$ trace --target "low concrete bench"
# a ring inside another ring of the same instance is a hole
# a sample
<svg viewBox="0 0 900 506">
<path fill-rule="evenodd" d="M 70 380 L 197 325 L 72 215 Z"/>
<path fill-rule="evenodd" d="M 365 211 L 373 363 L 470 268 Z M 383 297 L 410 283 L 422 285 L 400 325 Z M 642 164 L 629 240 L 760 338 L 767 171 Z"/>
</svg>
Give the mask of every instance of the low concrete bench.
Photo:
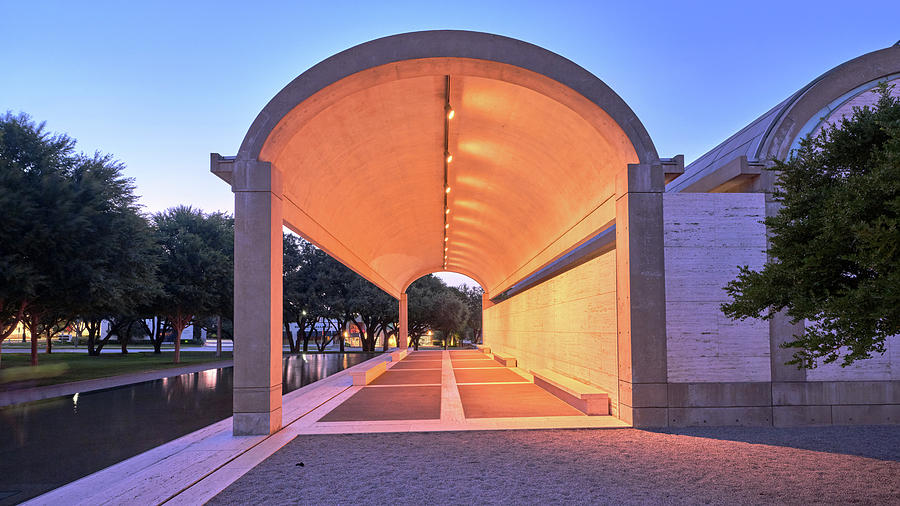
<svg viewBox="0 0 900 506">
<path fill-rule="evenodd" d="M 353 386 L 364 386 L 370 383 L 386 371 L 387 362 L 380 362 L 363 371 L 355 371 L 350 373 L 353 381 Z"/>
<path fill-rule="evenodd" d="M 493 358 L 502 365 L 506 367 L 517 367 L 517 362 L 516 358 L 500 354 L 495 352 L 493 354 Z"/>
<path fill-rule="evenodd" d="M 488 346 L 484 345 L 476 345 L 476 348 L 480 351 L 486 354 L 490 354 L 492 349 Z"/>
<path fill-rule="evenodd" d="M 404 358 L 408 355 L 408 351 L 404 349 L 405 350 L 398 350 L 394 351 L 389 355 L 392 362 L 398 362 Z"/>
<path fill-rule="evenodd" d="M 531 370 L 534 379 L 534 383 L 572 406 L 588 415 L 610 415 L 609 394 L 594 386 L 581 382 L 548 369 Z"/>
</svg>

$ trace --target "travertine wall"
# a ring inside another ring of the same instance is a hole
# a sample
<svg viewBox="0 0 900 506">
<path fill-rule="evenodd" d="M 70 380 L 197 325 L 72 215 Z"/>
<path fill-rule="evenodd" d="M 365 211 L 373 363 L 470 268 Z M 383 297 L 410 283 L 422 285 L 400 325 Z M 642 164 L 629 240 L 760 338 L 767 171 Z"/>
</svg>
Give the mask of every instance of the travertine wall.
<svg viewBox="0 0 900 506">
<path fill-rule="evenodd" d="M 513 356 L 518 359 L 518 366 L 526 370 L 548 368 L 582 381 L 589 382 L 609 392 L 612 415 L 618 415 L 618 389 L 616 319 L 616 274 L 615 251 L 611 251 L 489 308 L 484 311 L 484 343 L 495 351 Z"/>
<path fill-rule="evenodd" d="M 841 367 L 841 358 L 829 364 L 819 363 L 818 367 L 807 371 L 807 381 L 860 381 L 883 380 L 900 380 L 900 336 L 891 336 L 886 341 L 886 352 L 882 355 L 874 354 L 872 358 L 857 362 L 847 367 Z"/>
<path fill-rule="evenodd" d="M 675 193 L 664 195 L 664 237 L 666 280 L 667 354 L 668 383 L 726 382 L 751 382 L 770 381 L 770 348 L 767 322 L 756 320 L 733 321 L 721 313 L 720 305 L 728 299 L 723 287 L 739 273 L 738 265 L 747 265 L 758 270 L 765 262 L 765 227 L 761 222 L 765 217 L 764 194 Z"/>
</svg>

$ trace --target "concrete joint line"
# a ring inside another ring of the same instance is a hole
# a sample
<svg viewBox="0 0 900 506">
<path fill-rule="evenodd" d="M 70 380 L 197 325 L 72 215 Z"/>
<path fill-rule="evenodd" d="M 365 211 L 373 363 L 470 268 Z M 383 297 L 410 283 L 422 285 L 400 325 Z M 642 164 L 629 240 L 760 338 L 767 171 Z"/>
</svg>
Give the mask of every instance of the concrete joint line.
<svg viewBox="0 0 900 506">
<path fill-rule="evenodd" d="M 283 200 L 283 197 L 281 193 L 275 192 L 270 189 L 241 189 L 237 190 L 233 189 L 233 193 L 268 193 L 279 200 Z"/>
<path fill-rule="evenodd" d="M 442 351 L 442 376 L 441 399 L 440 422 L 465 422 L 465 417 L 463 408 L 456 382 L 449 351 Z"/>
</svg>

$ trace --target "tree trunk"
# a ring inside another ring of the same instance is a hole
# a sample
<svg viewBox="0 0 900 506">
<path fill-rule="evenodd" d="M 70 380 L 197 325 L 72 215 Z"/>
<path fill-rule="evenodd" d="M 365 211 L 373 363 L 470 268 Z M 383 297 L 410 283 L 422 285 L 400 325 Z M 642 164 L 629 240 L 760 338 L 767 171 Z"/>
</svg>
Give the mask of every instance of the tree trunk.
<svg viewBox="0 0 900 506">
<path fill-rule="evenodd" d="M 284 329 L 287 333 L 288 337 L 288 345 L 291 349 L 291 354 L 294 355 L 300 353 L 300 336 L 303 335 L 303 327 L 304 323 L 302 318 L 297 321 L 297 332 L 296 337 L 291 330 L 291 324 L 285 324 Z"/>
<path fill-rule="evenodd" d="M 155 335 L 153 343 L 154 347 L 154 354 L 161 354 L 161 347 L 163 343 L 168 325 L 168 320 L 161 320 L 156 317 L 154 318 L 155 324 Z"/>
<path fill-rule="evenodd" d="M 174 363 L 176 364 L 180 363 L 180 347 L 181 343 L 180 342 L 181 332 L 183 331 L 183 327 L 179 327 L 181 328 L 176 328 L 174 339 L 175 348 L 174 357 Z"/>
<path fill-rule="evenodd" d="M 383 325 L 381 326 L 383 337 L 383 352 L 387 352 L 389 348 L 389 341 L 391 334 L 388 330 L 388 325 Z"/>
<path fill-rule="evenodd" d="M 303 344 L 303 353 L 308 353 L 309 342 L 312 335 L 315 335 L 315 328 L 313 325 L 313 329 L 309 332 L 304 331 Z"/>
<path fill-rule="evenodd" d="M 32 317 L 31 322 L 31 366 L 38 366 L 37 346 L 38 344 L 39 334 L 36 330 L 38 325 L 38 317 Z"/>
<path fill-rule="evenodd" d="M 96 335 L 99 325 L 95 325 L 96 321 L 90 321 L 87 323 L 88 337 L 88 352 L 89 356 L 95 356 L 98 354 L 95 350 L 95 344 Z"/>
<path fill-rule="evenodd" d="M 351 316 L 344 324 L 344 328 L 347 329 L 347 333 L 350 334 L 350 321 L 356 326 L 356 330 L 359 331 L 359 346 L 364 352 L 369 351 L 369 339 L 366 335 L 365 324 L 359 322 Z M 341 347 L 341 352 L 343 352 L 345 348 Z"/>
<path fill-rule="evenodd" d="M 48 327 L 45 332 L 46 332 L 46 344 L 47 342 L 45 353 L 47 354 L 51 354 L 52 352 L 52 336 L 53 334 L 52 327 Z"/>
<path fill-rule="evenodd" d="M 294 352 L 294 348 L 292 334 L 290 328 L 290 322 L 283 318 L 282 350 L 283 348 L 284 340 L 287 339 L 289 345 L 290 353 L 293 354 Z"/>
<path fill-rule="evenodd" d="M 324 348 L 326 340 L 326 333 L 324 327 L 322 331 L 321 341 L 317 339 L 315 342 L 317 350 L 320 352 L 324 352 Z"/>
<path fill-rule="evenodd" d="M 128 353 L 127 347 L 130 341 L 130 338 L 134 323 L 134 320 L 132 320 L 128 323 L 124 337 L 120 332 L 119 337 L 122 355 L 127 355 Z"/>
<path fill-rule="evenodd" d="M 217 342 L 216 357 L 221 357 L 222 349 L 222 325 L 221 316 L 217 316 Z"/>
<path fill-rule="evenodd" d="M 178 314 L 173 320 L 172 325 L 175 332 L 174 340 L 175 344 L 174 363 L 176 364 L 180 363 L 180 358 L 181 334 L 191 320 L 192 316 L 187 316 Z"/>
<path fill-rule="evenodd" d="M 102 353 L 103 346 L 104 348 L 114 334 L 120 337 L 121 329 L 121 322 L 114 326 L 110 321 L 110 327 L 106 336 L 99 340 L 94 340 L 91 347 L 93 351 L 89 351 L 89 355 L 98 356 Z M 102 325 L 102 320 L 96 324 L 97 329 L 101 329 Z"/>
<path fill-rule="evenodd" d="M 22 337 L 22 341 L 25 342 L 24 329 L 25 326 L 23 317 L 26 304 L 23 302 L 19 307 L 18 311 L 15 317 L 9 322 L 7 327 L 5 328 L 0 327 L 0 341 L 4 340 L 13 333 L 21 321 L 23 324 Z M 5 303 L 0 298 L 0 311 L 5 307 Z"/>
</svg>

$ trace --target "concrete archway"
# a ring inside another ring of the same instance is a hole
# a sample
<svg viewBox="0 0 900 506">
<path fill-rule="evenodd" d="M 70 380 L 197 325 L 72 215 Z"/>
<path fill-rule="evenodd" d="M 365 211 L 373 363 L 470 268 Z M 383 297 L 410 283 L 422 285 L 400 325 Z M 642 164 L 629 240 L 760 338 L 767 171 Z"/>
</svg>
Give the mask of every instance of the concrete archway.
<svg viewBox="0 0 900 506">
<path fill-rule="evenodd" d="M 615 250 L 606 269 L 614 282 L 611 325 L 606 330 L 606 351 L 613 356 L 608 388 L 616 391 L 614 412 L 631 423 L 633 419 L 632 384 L 660 385 L 665 398 L 665 309 L 661 217 L 664 168 L 653 144 L 635 113 L 602 81 L 565 58 L 519 40 L 476 32 L 436 31 L 397 35 L 362 44 L 327 59 L 297 77 L 271 100 L 252 124 L 236 157 L 212 156 L 212 171 L 230 183 L 235 194 L 235 333 L 247 338 L 235 340 L 235 434 L 269 433 L 280 428 L 281 304 L 281 226 L 288 226 L 398 299 L 401 305 L 401 341 L 405 343 L 405 288 L 424 273 L 446 269 L 478 279 L 491 299 L 615 226 Z M 562 293 L 564 299 L 596 284 L 588 279 Z M 446 121 L 448 104 L 456 117 Z"/>
</svg>

